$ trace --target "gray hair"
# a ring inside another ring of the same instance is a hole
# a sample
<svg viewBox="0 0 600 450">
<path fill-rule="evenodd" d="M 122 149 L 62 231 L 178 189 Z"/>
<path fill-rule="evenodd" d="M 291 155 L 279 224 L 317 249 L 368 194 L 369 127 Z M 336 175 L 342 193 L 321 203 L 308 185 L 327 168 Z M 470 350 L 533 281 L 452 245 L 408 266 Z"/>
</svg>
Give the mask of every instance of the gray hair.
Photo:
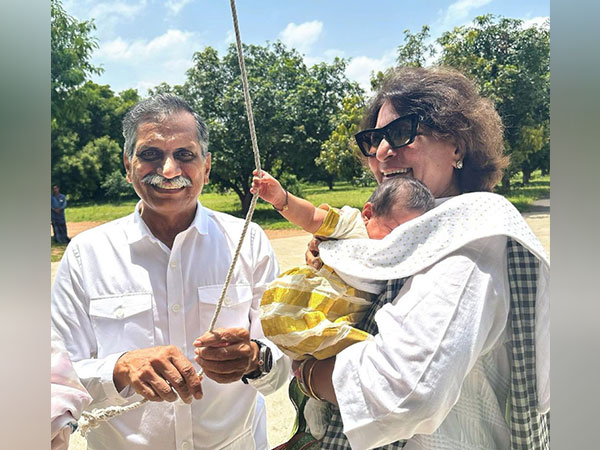
<svg viewBox="0 0 600 450">
<path fill-rule="evenodd" d="M 368 200 L 372 205 L 372 211 L 374 216 L 381 217 L 391 214 L 394 208 L 399 206 L 410 211 L 417 211 L 423 213 L 427 212 L 435 206 L 435 201 L 433 196 L 429 189 L 423 183 L 417 179 L 397 176 L 386 180 L 377 187 Z"/>
<path fill-rule="evenodd" d="M 136 104 L 125 116 L 123 120 L 123 135 L 125 139 L 124 151 L 131 162 L 137 138 L 137 131 L 140 124 L 150 122 L 160 122 L 164 120 L 168 117 L 179 112 L 188 112 L 194 117 L 196 124 L 198 142 L 201 148 L 202 156 L 206 158 L 208 151 L 208 130 L 206 124 L 185 100 L 176 95 L 167 93 L 155 95 Z"/>
</svg>

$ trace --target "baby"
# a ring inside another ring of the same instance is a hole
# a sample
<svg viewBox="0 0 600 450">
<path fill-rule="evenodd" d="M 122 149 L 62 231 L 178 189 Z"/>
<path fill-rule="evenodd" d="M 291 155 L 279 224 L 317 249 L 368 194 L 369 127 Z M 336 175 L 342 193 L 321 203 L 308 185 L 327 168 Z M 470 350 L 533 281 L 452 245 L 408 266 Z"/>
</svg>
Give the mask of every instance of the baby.
<svg viewBox="0 0 600 450">
<path fill-rule="evenodd" d="M 305 265 L 288 270 L 270 284 L 262 297 L 260 316 L 264 334 L 292 359 L 301 360 L 311 356 L 318 359 L 331 357 L 353 343 L 363 341 L 369 337 L 367 333 L 351 326 L 359 322 L 368 309 L 375 294 L 358 290 L 348 285 L 327 265 L 318 270 Z M 323 205 L 316 207 L 311 203 L 288 193 L 275 178 L 263 171 L 263 178 L 254 177 L 252 191 L 268 202 L 288 220 L 319 238 L 336 239 L 360 238 L 381 239 L 391 232 L 397 226 L 423 214 L 434 206 L 434 198 L 425 185 L 416 179 L 400 177 L 395 177 L 379 185 L 361 210 L 347 206 L 338 209 Z"/>
</svg>

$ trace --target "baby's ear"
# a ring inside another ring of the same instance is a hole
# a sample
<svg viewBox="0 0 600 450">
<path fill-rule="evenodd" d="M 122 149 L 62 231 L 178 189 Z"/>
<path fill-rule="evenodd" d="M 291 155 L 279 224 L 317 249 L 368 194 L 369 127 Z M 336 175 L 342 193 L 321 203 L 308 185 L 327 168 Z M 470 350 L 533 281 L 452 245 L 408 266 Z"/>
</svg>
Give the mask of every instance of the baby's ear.
<svg viewBox="0 0 600 450">
<path fill-rule="evenodd" d="M 365 225 L 368 224 L 368 223 L 372 216 L 372 203 L 370 202 L 366 202 L 363 207 L 362 214 L 361 213 Z"/>
</svg>

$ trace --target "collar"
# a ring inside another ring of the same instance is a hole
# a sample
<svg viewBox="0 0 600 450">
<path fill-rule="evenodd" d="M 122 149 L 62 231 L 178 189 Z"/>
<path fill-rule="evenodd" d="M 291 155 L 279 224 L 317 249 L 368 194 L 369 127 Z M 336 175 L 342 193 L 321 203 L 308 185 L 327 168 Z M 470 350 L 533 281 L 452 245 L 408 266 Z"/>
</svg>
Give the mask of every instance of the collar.
<svg viewBox="0 0 600 450">
<path fill-rule="evenodd" d="M 140 208 L 142 203 L 142 199 L 136 204 L 134 212 L 131 216 L 131 220 L 130 225 L 127 229 L 127 240 L 128 244 L 133 244 L 144 239 L 148 239 L 154 242 L 160 242 L 152 233 L 149 228 L 140 215 Z M 208 234 L 208 212 L 198 200 L 195 216 L 189 227 L 181 233 L 186 233 L 194 229 L 199 235 L 204 235 Z"/>
</svg>

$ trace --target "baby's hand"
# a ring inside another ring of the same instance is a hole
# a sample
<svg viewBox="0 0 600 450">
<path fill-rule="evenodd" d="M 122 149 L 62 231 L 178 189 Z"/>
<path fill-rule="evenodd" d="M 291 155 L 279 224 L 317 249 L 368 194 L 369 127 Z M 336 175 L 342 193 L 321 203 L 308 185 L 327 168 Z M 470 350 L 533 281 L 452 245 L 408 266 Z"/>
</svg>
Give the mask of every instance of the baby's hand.
<svg viewBox="0 0 600 450">
<path fill-rule="evenodd" d="M 276 201 L 280 200 L 282 196 L 285 196 L 285 190 L 283 189 L 278 181 L 265 171 L 261 171 L 263 177 L 259 179 L 257 170 L 252 171 L 254 175 L 252 183 L 251 194 L 257 192 L 260 198 L 272 204 Z"/>
</svg>

